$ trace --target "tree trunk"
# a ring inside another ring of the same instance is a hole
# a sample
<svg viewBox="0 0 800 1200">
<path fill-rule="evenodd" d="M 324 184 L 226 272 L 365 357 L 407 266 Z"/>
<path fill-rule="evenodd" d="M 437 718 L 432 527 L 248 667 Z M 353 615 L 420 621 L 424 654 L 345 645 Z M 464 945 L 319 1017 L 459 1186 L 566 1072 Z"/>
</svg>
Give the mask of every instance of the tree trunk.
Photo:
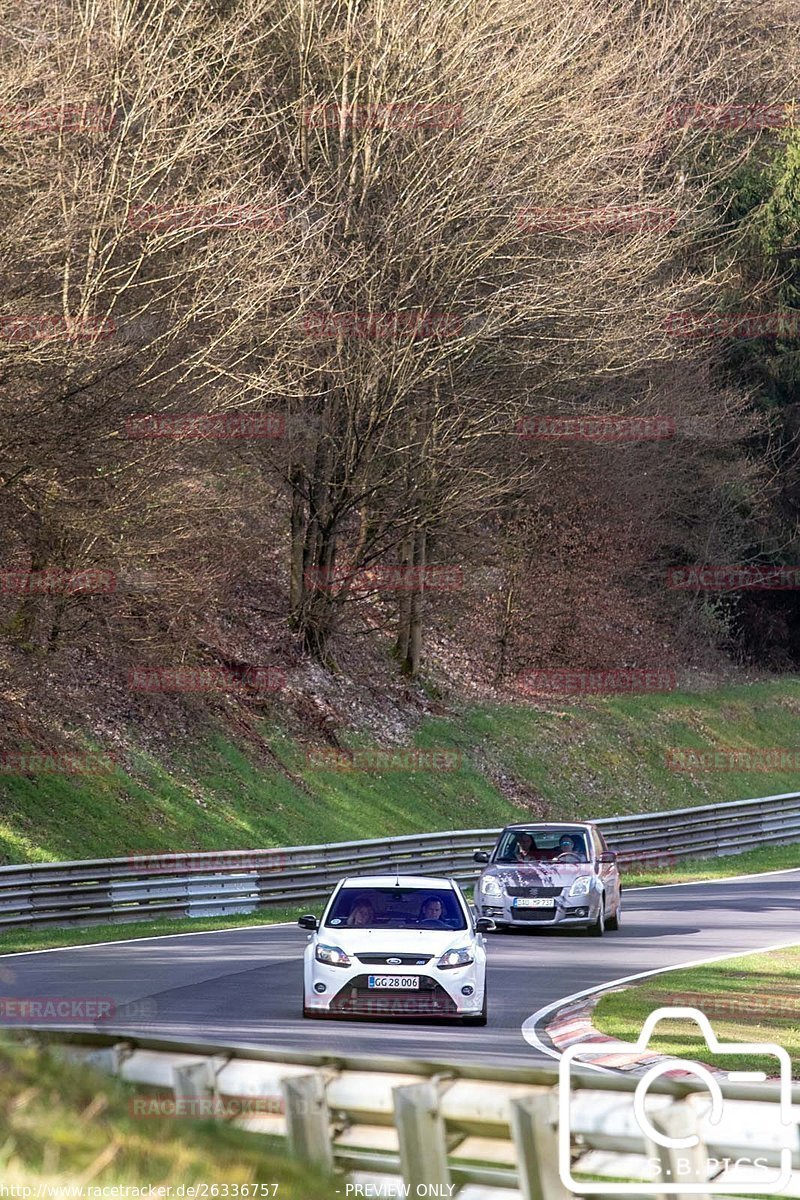
<svg viewBox="0 0 800 1200">
<path fill-rule="evenodd" d="M 328 659 L 327 650 L 328 644 L 335 627 L 336 601 L 334 593 L 335 583 L 336 536 L 333 527 L 329 524 L 314 530 L 314 547 L 313 560 L 309 565 L 309 584 L 306 588 L 300 621 L 300 630 L 305 651 L 318 661 L 329 667 L 333 665 Z"/>
<path fill-rule="evenodd" d="M 10 636 L 18 648 L 28 652 L 34 650 L 34 637 L 41 607 L 41 595 L 31 588 L 32 582 L 30 580 L 28 590 L 23 594 L 16 612 L 9 622 L 7 628 Z M 31 573 L 42 571 L 48 566 L 46 540 L 40 523 L 31 549 L 30 568 Z"/>
<path fill-rule="evenodd" d="M 421 660 L 422 642 L 422 622 L 425 566 L 426 566 L 426 529 L 418 529 L 415 539 L 413 564 L 414 570 L 413 587 L 411 593 L 410 636 L 407 660 L 407 673 L 413 678 L 418 674 Z"/>
<path fill-rule="evenodd" d="M 397 591 L 398 609 L 397 637 L 394 649 L 395 655 L 401 665 L 406 663 L 409 654 L 410 634 L 411 600 L 410 592 L 404 582 L 408 574 L 408 570 L 411 565 L 413 555 L 414 533 L 405 536 L 401 542 L 400 553 L 401 585 Z"/>
<path fill-rule="evenodd" d="M 60 596 L 56 602 L 51 627 L 47 638 L 46 653 L 49 655 L 55 653 L 62 629 L 65 614 L 68 607 L 68 600 L 66 596 Z"/>
<path fill-rule="evenodd" d="M 512 570 L 506 591 L 504 609 L 502 614 L 498 641 L 499 647 L 498 663 L 494 679 L 495 685 L 499 685 L 505 676 L 507 652 L 513 626 L 516 596 L 516 581 Z"/>
<path fill-rule="evenodd" d="M 290 523 L 291 533 L 290 562 L 290 623 L 294 629 L 298 626 L 305 596 L 304 569 L 304 549 L 306 518 L 306 506 L 303 488 L 306 481 L 303 465 L 299 463 L 292 466 L 290 474 L 290 481 L 292 490 Z"/>
<path fill-rule="evenodd" d="M 425 528 L 418 528 L 403 542 L 403 568 L 409 568 L 404 588 L 401 592 L 401 607 L 396 651 L 402 672 L 413 679 L 418 673 L 421 659 L 422 641 L 422 619 L 425 565 L 426 561 L 427 535 Z"/>
</svg>

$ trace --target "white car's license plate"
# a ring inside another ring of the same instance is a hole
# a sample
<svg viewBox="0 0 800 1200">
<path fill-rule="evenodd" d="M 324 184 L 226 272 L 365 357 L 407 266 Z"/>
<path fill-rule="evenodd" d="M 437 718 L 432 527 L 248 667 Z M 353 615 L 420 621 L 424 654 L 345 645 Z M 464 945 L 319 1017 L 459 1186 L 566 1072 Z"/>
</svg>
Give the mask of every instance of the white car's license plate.
<svg viewBox="0 0 800 1200">
<path fill-rule="evenodd" d="M 370 975 L 368 978 L 368 987 L 371 989 L 386 989 L 419 990 L 419 976 L 382 975 Z"/>
<path fill-rule="evenodd" d="M 515 898 L 515 907 L 528 908 L 555 908 L 555 898 Z"/>
</svg>

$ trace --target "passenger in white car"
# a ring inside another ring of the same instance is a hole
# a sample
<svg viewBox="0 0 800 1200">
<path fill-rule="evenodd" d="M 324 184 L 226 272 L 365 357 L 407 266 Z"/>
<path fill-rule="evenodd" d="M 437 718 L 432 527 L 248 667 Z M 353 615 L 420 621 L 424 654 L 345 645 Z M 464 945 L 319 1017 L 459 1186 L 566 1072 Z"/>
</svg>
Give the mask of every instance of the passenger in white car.
<svg viewBox="0 0 800 1200">
<path fill-rule="evenodd" d="M 369 901 L 359 901 L 353 908 L 347 919 L 346 924 L 349 927 L 369 927 L 373 925 L 375 920 L 373 907 Z"/>
</svg>

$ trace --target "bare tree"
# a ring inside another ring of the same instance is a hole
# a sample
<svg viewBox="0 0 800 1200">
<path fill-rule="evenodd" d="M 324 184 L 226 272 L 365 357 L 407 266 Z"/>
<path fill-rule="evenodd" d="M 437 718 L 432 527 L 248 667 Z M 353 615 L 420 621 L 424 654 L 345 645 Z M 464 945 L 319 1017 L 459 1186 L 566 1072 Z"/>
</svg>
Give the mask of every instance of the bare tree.
<svg viewBox="0 0 800 1200">
<path fill-rule="evenodd" d="M 75 0 L 53 6 L 16 2 L 0 53 L 0 107 L 5 115 L 2 261 L 4 322 L 0 344 L 0 484 L 16 525 L 6 553 L 27 565 L 181 562 L 232 527 L 213 486 L 235 474 L 249 502 L 256 493 L 267 516 L 280 498 L 285 525 L 290 620 L 304 650 L 324 660 L 341 615 L 364 596 L 358 572 L 381 561 L 419 569 L 399 598 L 396 652 L 404 672 L 420 669 L 427 565 L 448 561 L 450 532 L 479 525 L 518 495 L 535 511 L 538 462 L 514 441 L 515 422 L 614 381 L 617 410 L 635 409 L 643 376 L 686 352 L 664 326 L 670 312 L 717 302 L 734 257 L 712 205 L 713 187 L 747 147 L 669 120 L 674 104 L 730 101 L 779 77 L 776 56 L 760 68 L 747 48 L 750 8 L 698 0 L 653 5 L 450 0 L 426 12 L 413 0 L 204 3 L 193 0 Z M 273 411 L 285 414 L 289 437 L 251 453 L 128 436 L 130 416 Z M 198 574 L 185 565 L 161 635 L 198 607 Z M 47 611 L 46 643 L 57 645 L 74 606 L 79 621 L 92 603 L 84 597 Z M 44 601 L 26 597 L 11 626 L 26 645 Z"/>
</svg>

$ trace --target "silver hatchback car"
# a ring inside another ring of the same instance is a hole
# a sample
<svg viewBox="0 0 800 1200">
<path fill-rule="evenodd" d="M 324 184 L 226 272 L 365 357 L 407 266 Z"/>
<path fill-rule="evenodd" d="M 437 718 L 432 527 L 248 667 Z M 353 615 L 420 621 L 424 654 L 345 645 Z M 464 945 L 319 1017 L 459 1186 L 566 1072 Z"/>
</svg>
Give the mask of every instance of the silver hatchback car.
<svg viewBox="0 0 800 1200">
<path fill-rule="evenodd" d="M 501 833 L 492 852 L 476 851 L 473 860 L 486 865 L 475 885 L 474 901 L 478 916 L 494 919 L 498 931 L 515 926 L 535 927 L 584 928 L 589 934 L 599 937 L 607 930 L 618 930 L 621 917 L 621 884 L 616 854 L 608 848 L 600 831 L 594 824 L 561 822 L 507 826 Z"/>
</svg>

